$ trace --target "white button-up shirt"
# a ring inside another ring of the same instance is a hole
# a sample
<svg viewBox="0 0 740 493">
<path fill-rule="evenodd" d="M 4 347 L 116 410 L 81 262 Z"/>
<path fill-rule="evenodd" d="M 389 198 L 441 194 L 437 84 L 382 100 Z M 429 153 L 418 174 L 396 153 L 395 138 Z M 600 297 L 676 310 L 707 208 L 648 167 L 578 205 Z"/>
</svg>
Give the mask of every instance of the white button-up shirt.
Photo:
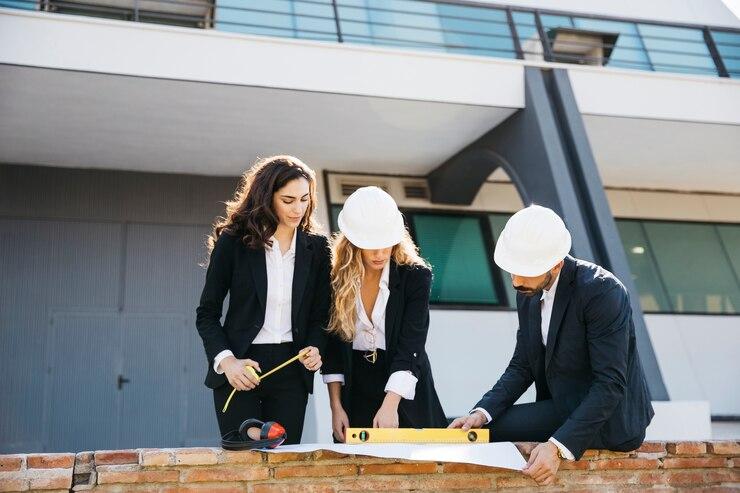
<svg viewBox="0 0 740 493">
<path fill-rule="evenodd" d="M 547 341 L 554 302 L 560 274 L 559 273 L 549 290 L 543 290 L 540 299 L 541 321 L 541 339 L 544 346 L 547 346 Z M 555 444 L 561 452 L 564 457 L 569 460 L 574 460 L 575 458 L 571 452 L 563 445 L 553 437 L 548 440 Z M 477 408 L 470 412 L 479 411 L 483 413 L 489 424 L 492 418 L 489 413 L 483 408 Z"/>
<path fill-rule="evenodd" d="M 265 246 L 265 255 L 267 278 L 267 295 L 264 324 L 251 344 L 277 344 L 292 341 L 292 322 L 291 318 L 292 302 L 292 289 L 295 261 L 295 255 L 297 232 L 294 233 L 290 248 L 283 255 L 279 243 L 275 237 L 271 237 L 272 246 Z M 223 373 L 219 366 L 221 361 L 229 356 L 233 356 L 232 350 L 224 350 L 215 356 L 213 366 L 217 374 Z"/>
<path fill-rule="evenodd" d="M 377 349 L 386 350 L 385 329 L 386 308 L 390 293 L 389 283 L 390 261 L 383 268 L 379 284 L 379 290 L 370 319 L 368 317 L 359 292 L 355 302 L 356 310 L 356 331 L 352 344 L 353 350 L 370 351 Z M 415 396 L 415 388 L 418 380 L 410 371 L 396 371 L 390 375 L 385 388 L 385 392 L 392 391 L 406 399 L 412 400 Z M 323 378 L 324 383 L 339 382 L 344 383 L 344 374 L 325 374 Z"/>
</svg>

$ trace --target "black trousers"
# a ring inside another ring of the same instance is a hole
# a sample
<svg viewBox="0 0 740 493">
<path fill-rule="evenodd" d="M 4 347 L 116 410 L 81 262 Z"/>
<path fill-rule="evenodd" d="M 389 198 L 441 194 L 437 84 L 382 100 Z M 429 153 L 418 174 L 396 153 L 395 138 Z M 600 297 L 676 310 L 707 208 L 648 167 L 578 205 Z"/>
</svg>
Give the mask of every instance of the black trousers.
<svg viewBox="0 0 740 493">
<path fill-rule="evenodd" d="M 303 428 L 308 395 L 302 376 L 302 365 L 297 361 L 268 377 L 252 391 L 237 391 L 232 400 L 226 413 L 222 413 L 223 406 L 233 388 L 227 383 L 213 390 L 214 403 L 220 431 L 222 436 L 232 430 L 238 429 L 242 421 L 249 418 L 254 418 L 264 421 L 276 421 L 286 429 L 287 437 L 285 444 L 300 444 Z M 293 343 L 281 344 L 252 344 L 245 357 L 256 361 L 264 373 L 294 356 Z"/>
<path fill-rule="evenodd" d="M 490 442 L 509 442 L 520 441 L 543 442 L 547 441 L 563 423 L 567 420 L 568 416 L 564 416 L 559 413 L 552 400 L 543 400 L 538 402 L 515 405 L 511 407 L 495 421 L 487 425 L 490 431 Z M 606 449 L 622 451 L 629 451 L 638 448 L 642 442 L 644 437 L 630 439 L 620 444 L 605 444 L 599 436 L 595 436 L 588 448 L 597 449 Z"/>
<path fill-rule="evenodd" d="M 348 403 L 347 410 L 350 427 L 367 428 L 372 427 L 374 417 L 382 404 L 386 394 L 385 389 L 389 376 L 386 369 L 386 352 L 382 350 L 377 350 L 377 360 L 372 364 L 364 357 L 365 351 L 352 350 L 353 359 L 352 366 L 352 385 L 343 401 Z M 409 427 L 402 415 L 399 414 L 399 427 Z"/>
</svg>

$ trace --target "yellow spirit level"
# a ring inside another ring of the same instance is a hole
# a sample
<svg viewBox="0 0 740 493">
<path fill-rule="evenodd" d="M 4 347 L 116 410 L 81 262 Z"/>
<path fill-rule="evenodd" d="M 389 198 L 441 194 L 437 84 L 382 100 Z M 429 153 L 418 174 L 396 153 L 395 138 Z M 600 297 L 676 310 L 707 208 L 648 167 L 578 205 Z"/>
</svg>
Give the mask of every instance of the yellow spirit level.
<svg viewBox="0 0 740 493">
<path fill-rule="evenodd" d="M 426 429 L 404 428 L 346 428 L 345 433 L 345 444 L 398 443 L 489 443 L 489 429 L 471 429 L 467 431 L 460 429 L 438 429 L 434 428 Z"/>
</svg>

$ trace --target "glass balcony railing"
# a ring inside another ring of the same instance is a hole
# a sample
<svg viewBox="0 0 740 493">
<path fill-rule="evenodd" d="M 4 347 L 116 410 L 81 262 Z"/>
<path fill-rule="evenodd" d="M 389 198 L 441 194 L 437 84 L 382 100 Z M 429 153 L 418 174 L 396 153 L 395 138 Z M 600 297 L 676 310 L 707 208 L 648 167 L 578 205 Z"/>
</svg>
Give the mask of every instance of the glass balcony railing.
<svg viewBox="0 0 740 493">
<path fill-rule="evenodd" d="M 543 10 L 469 3 L 464 1 L 444 0 L 0 0 L 0 7 L 27 9 L 210 29 L 241 33 L 334 42 L 410 48 L 471 55 L 547 61 L 727 77 L 740 77 L 740 30 L 727 29 L 578 15 Z"/>
</svg>

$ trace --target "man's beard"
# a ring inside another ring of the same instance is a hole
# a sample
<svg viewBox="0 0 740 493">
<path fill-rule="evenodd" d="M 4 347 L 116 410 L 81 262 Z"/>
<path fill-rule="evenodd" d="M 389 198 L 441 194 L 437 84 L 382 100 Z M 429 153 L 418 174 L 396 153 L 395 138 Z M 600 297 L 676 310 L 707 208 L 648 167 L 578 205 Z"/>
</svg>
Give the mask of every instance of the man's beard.
<svg viewBox="0 0 740 493">
<path fill-rule="evenodd" d="M 513 286 L 516 291 L 524 295 L 524 296 L 531 297 L 540 292 L 544 290 L 544 288 L 548 286 L 552 280 L 552 273 L 548 272 L 545 280 L 538 286 L 534 288 L 518 288 L 515 286 Z"/>
</svg>

